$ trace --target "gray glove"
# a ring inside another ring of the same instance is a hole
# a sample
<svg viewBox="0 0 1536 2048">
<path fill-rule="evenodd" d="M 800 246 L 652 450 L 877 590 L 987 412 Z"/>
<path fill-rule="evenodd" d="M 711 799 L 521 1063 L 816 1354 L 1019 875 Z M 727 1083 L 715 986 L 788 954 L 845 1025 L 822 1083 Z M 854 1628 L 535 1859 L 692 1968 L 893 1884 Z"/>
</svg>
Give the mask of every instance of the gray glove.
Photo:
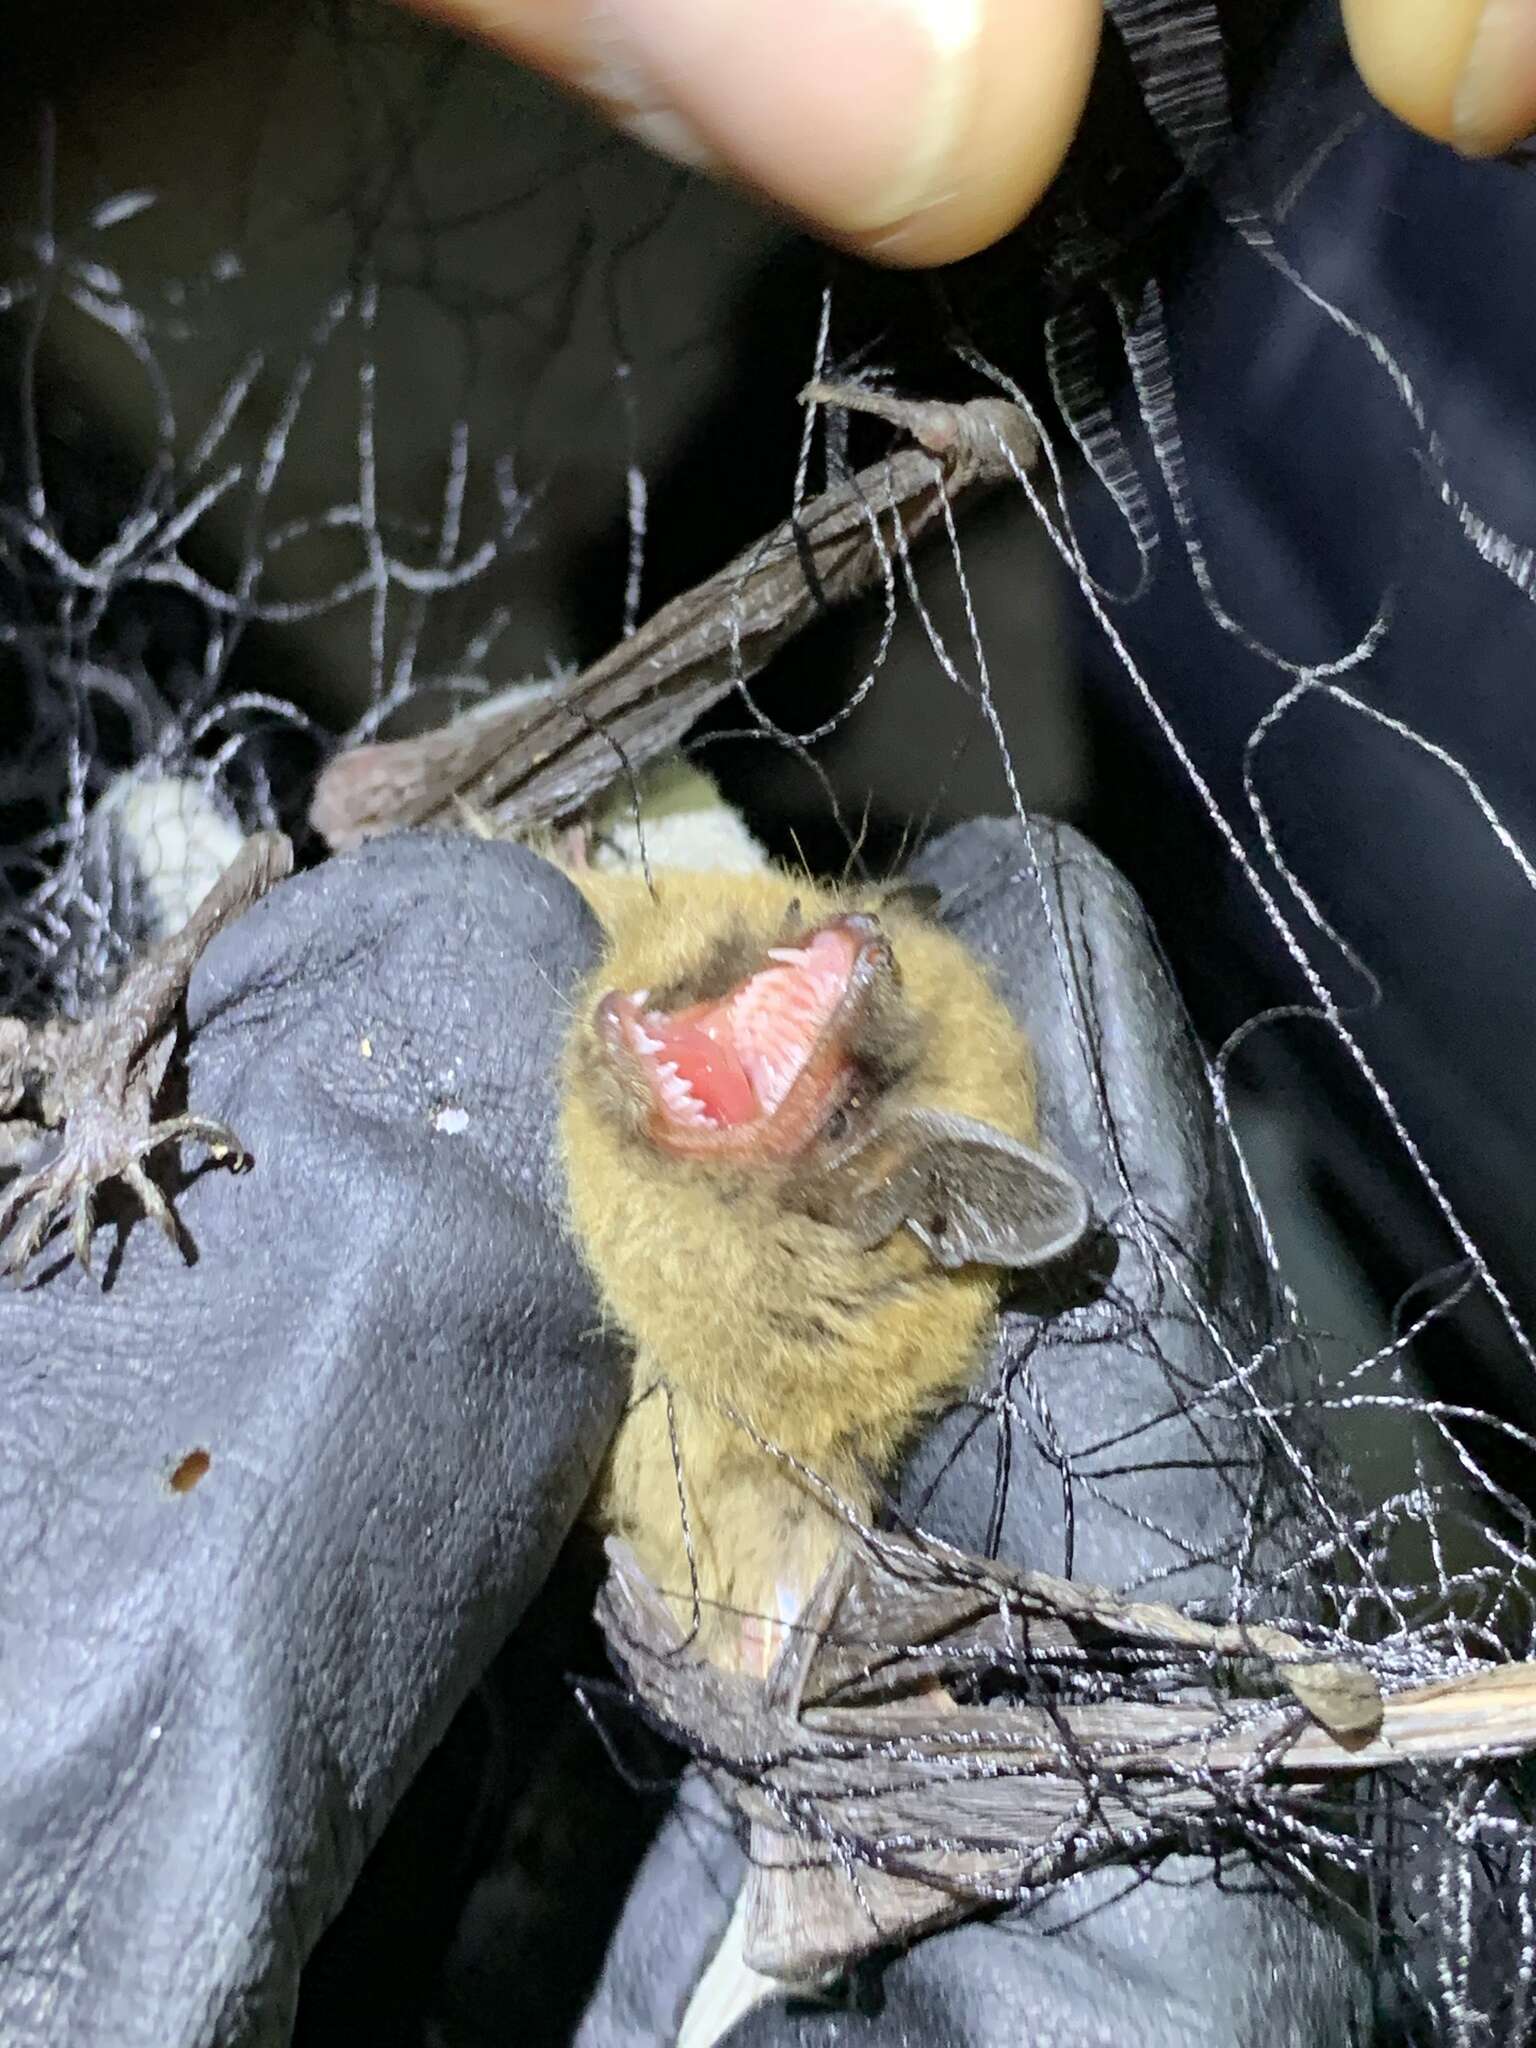
<svg viewBox="0 0 1536 2048">
<path fill-rule="evenodd" d="M 570 989 L 595 956 L 596 929 L 575 893 L 528 853 L 472 840 L 414 835 L 383 842 L 284 884 L 212 943 L 190 985 L 187 1097 L 198 1112 L 230 1121 L 255 1158 L 249 1174 L 201 1169 L 176 1199 L 198 1255 L 190 1269 L 144 1220 L 96 1233 L 99 1283 L 44 1253 L 28 1289 L 0 1288 L 4 1448 L 0 1455 L 0 2038 L 11 2048 L 155 2048 L 287 2040 L 300 1964 L 347 1892 L 390 1810 L 541 1583 L 584 1498 L 623 1400 L 621 1363 L 596 1337 L 595 1301 L 557 1221 L 551 1141 L 556 1055 Z"/>
<path fill-rule="evenodd" d="M 933 1533 L 968 1549 L 1173 1601 L 1230 1604 L 1234 1572 L 1256 1535 L 1263 1564 L 1266 1516 L 1290 1511 L 1287 1486 L 1265 1467 L 1251 1405 L 1282 1393 L 1284 1348 L 1258 1377 L 1227 1386 L 1279 1326 L 1267 1276 L 1217 1128 L 1198 1052 L 1134 895 L 1104 860 L 1068 829 L 987 822 L 953 832 L 915 863 L 913 875 L 941 887 L 945 916 L 994 971 L 1039 1049 L 1045 1142 L 1085 1180 L 1119 1255 L 1103 1296 L 1045 1320 L 1023 1308 L 1006 1316 L 987 1392 L 1010 1391 L 1010 1421 L 961 1409 L 936 1427 L 904 1475 L 900 1508 Z M 1136 2039 L 1163 2048 L 1342 2048 L 1367 2033 L 1365 1978 L 1341 1936 L 1237 1854 L 1219 1872 L 1204 1858 L 1171 1858 L 1145 1872 L 1114 1866 L 1072 1879 L 1030 1911 L 932 1936 L 863 1981 L 859 2016 L 776 2000 L 737 2024 L 730 2043 L 1012 2048 L 1022 2040 L 1066 2048 Z M 581 2048 L 661 2048 L 673 2040 L 689 1995 L 726 1924 L 743 1862 L 709 1788 L 691 1779 L 639 1875 L 580 2036 Z M 999 1504 L 999 1444 L 1007 1440 L 1006 1484 Z"/>
</svg>

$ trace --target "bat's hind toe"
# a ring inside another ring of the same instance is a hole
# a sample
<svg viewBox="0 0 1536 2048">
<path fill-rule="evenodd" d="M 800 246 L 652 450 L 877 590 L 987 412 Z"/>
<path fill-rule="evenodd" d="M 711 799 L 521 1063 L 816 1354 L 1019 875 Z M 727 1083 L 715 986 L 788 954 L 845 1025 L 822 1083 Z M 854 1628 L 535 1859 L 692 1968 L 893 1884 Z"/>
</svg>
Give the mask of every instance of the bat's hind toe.
<svg viewBox="0 0 1536 2048">
<path fill-rule="evenodd" d="M 67 1120 L 56 1155 L 45 1165 L 18 1178 L 4 1193 L 0 1214 L 0 1271 L 19 1281 L 36 1254 L 68 1220 L 73 1254 L 80 1266 L 89 1273 L 98 1194 L 112 1184 L 121 1187 L 183 1257 L 190 1257 L 187 1239 L 167 1195 L 146 1170 L 144 1161 L 169 1143 L 188 1140 L 205 1145 L 212 1159 L 238 1172 L 251 1161 L 236 1131 L 219 1120 L 191 1114 L 153 1121 L 147 1106 L 131 1099 L 115 1102 L 93 1101 L 85 1112 Z"/>
</svg>

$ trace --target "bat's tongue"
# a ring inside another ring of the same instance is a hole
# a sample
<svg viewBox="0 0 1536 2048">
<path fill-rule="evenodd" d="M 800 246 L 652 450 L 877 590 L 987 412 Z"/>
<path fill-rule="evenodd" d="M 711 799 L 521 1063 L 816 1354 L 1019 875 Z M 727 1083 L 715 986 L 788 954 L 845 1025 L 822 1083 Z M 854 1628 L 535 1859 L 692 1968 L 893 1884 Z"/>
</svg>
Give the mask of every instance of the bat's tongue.
<svg viewBox="0 0 1536 2048">
<path fill-rule="evenodd" d="M 645 1060 L 668 1119 L 682 1127 L 726 1129 L 772 1116 L 800 1077 L 846 993 L 859 946 L 858 937 L 840 924 L 818 931 L 806 944 L 769 949 L 766 964 L 723 998 L 670 1013 L 642 1009 L 636 999 L 624 999 L 631 1045 Z"/>
<path fill-rule="evenodd" d="M 761 1113 L 748 1070 L 734 1047 L 718 1031 L 718 1019 L 697 1020 L 686 1014 L 665 1019 L 652 1012 L 642 1021 L 657 1043 L 651 1069 L 662 1101 L 673 1121 L 690 1125 L 724 1127 L 749 1122 Z"/>
</svg>

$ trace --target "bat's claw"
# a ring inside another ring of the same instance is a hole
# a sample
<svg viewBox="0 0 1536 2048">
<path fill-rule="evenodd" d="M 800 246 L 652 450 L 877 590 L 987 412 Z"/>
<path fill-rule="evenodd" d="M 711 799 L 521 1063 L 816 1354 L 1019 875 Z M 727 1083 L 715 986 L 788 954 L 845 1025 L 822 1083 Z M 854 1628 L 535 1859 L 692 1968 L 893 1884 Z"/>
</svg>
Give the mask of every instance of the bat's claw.
<svg viewBox="0 0 1536 2048">
<path fill-rule="evenodd" d="M 6 1191 L 0 1211 L 0 1270 L 19 1279 L 35 1254 L 68 1217 L 74 1257 L 89 1274 L 97 1193 L 107 1183 L 118 1181 L 132 1193 L 143 1213 L 185 1257 L 189 1255 L 186 1237 L 167 1196 L 144 1169 L 148 1156 L 174 1140 L 191 1140 L 204 1145 L 212 1158 L 237 1172 L 250 1164 L 249 1154 L 231 1127 L 217 1120 L 188 1114 L 152 1123 L 142 1090 L 130 1090 L 127 1099 L 110 1104 L 97 1097 L 68 1120 L 58 1154 L 45 1166 L 22 1176 Z"/>
<path fill-rule="evenodd" d="M 39 1176 L 30 1176 L 20 1187 L 12 1190 L 0 1215 L 0 1269 L 17 1280 L 47 1233 L 52 1215 L 45 1191 L 36 1185 Z"/>
<path fill-rule="evenodd" d="M 144 1169 L 148 1156 L 177 1139 L 202 1143 L 215 1161 L 238 1171 L 251 1163 L 244 1146 L 227 1123 L 188 1113 L 156 1121 L 152 1112 L 175 1044 L 177 1021 L 193 968 L 213 937 L 291 871 L 292 851 L 286 837 L 269 831 L 251 836 L 183 926 L 133 961 L 110 999 L 76 1023 L 53 1020 L 30 1028 L 17 1019 L 0 1017 L 0 1166 L 17 1161 L 20 1170 L 0 1195 L 0 1271 L 19 1277 L 41 1246 L 68 1217 L 74 1257 L 88 1271 L 97 1192 L 117 1180 L 135 1197 L 142 1211 L 187 1258 L 191 1251 L 168 1199 Z M 52 1144 L 52 1157 L 35 1166 L 37 1144 Z M 37 1122 L 18 1114 L 24 1105 L 38 1109 Z"/>
<path fill-rule="evenodd" d="M 91 1240 L 94 1224 L 94 1187 L 86 1180 L 75 1189 L 72 1225 L 72 1243 L 75 1256 L 82 1269 L 89 1275 L 90 1271 Z"/>
<path fill-rule="evenodd" d="M 170 1244 L 185 1256 L 187 1248 L 176 1216 L 168 1200 L 140 1165 L 135 1162 L 125 1166 L 121 1178 L 138 1200 L 146 1216 L 158 1225 Z"/>
<path fill-rule="evenodd" d="M 173 1140 L 192 1139 L 204 1145 L 215 1163 L 226 1164 L 232 1172 L 242 1172 L 252 1164 L 251 1156 L 232 1127 L 221 1121 L 194 1114 L 186 1114 L 153 1125 L 144 1148 L 145 1153 Z"/>
</svg>

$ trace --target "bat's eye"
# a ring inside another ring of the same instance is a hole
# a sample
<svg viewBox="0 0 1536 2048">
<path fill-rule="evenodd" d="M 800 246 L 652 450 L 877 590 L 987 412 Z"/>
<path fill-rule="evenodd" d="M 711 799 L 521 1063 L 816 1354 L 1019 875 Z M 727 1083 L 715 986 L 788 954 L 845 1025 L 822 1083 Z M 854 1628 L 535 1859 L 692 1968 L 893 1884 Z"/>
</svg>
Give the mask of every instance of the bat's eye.
<svg viewBox="0 0 1536 2048">
<path fill-rule="evenodd" d="M 832 1110 L 822 1125 L 820 1136 L 828 1143 L 837 1144 L 847 1137 L 853 1127 L 855 1115 L 863 1106 L 861 1095 L 853 1094 Z"/>
</svg>

